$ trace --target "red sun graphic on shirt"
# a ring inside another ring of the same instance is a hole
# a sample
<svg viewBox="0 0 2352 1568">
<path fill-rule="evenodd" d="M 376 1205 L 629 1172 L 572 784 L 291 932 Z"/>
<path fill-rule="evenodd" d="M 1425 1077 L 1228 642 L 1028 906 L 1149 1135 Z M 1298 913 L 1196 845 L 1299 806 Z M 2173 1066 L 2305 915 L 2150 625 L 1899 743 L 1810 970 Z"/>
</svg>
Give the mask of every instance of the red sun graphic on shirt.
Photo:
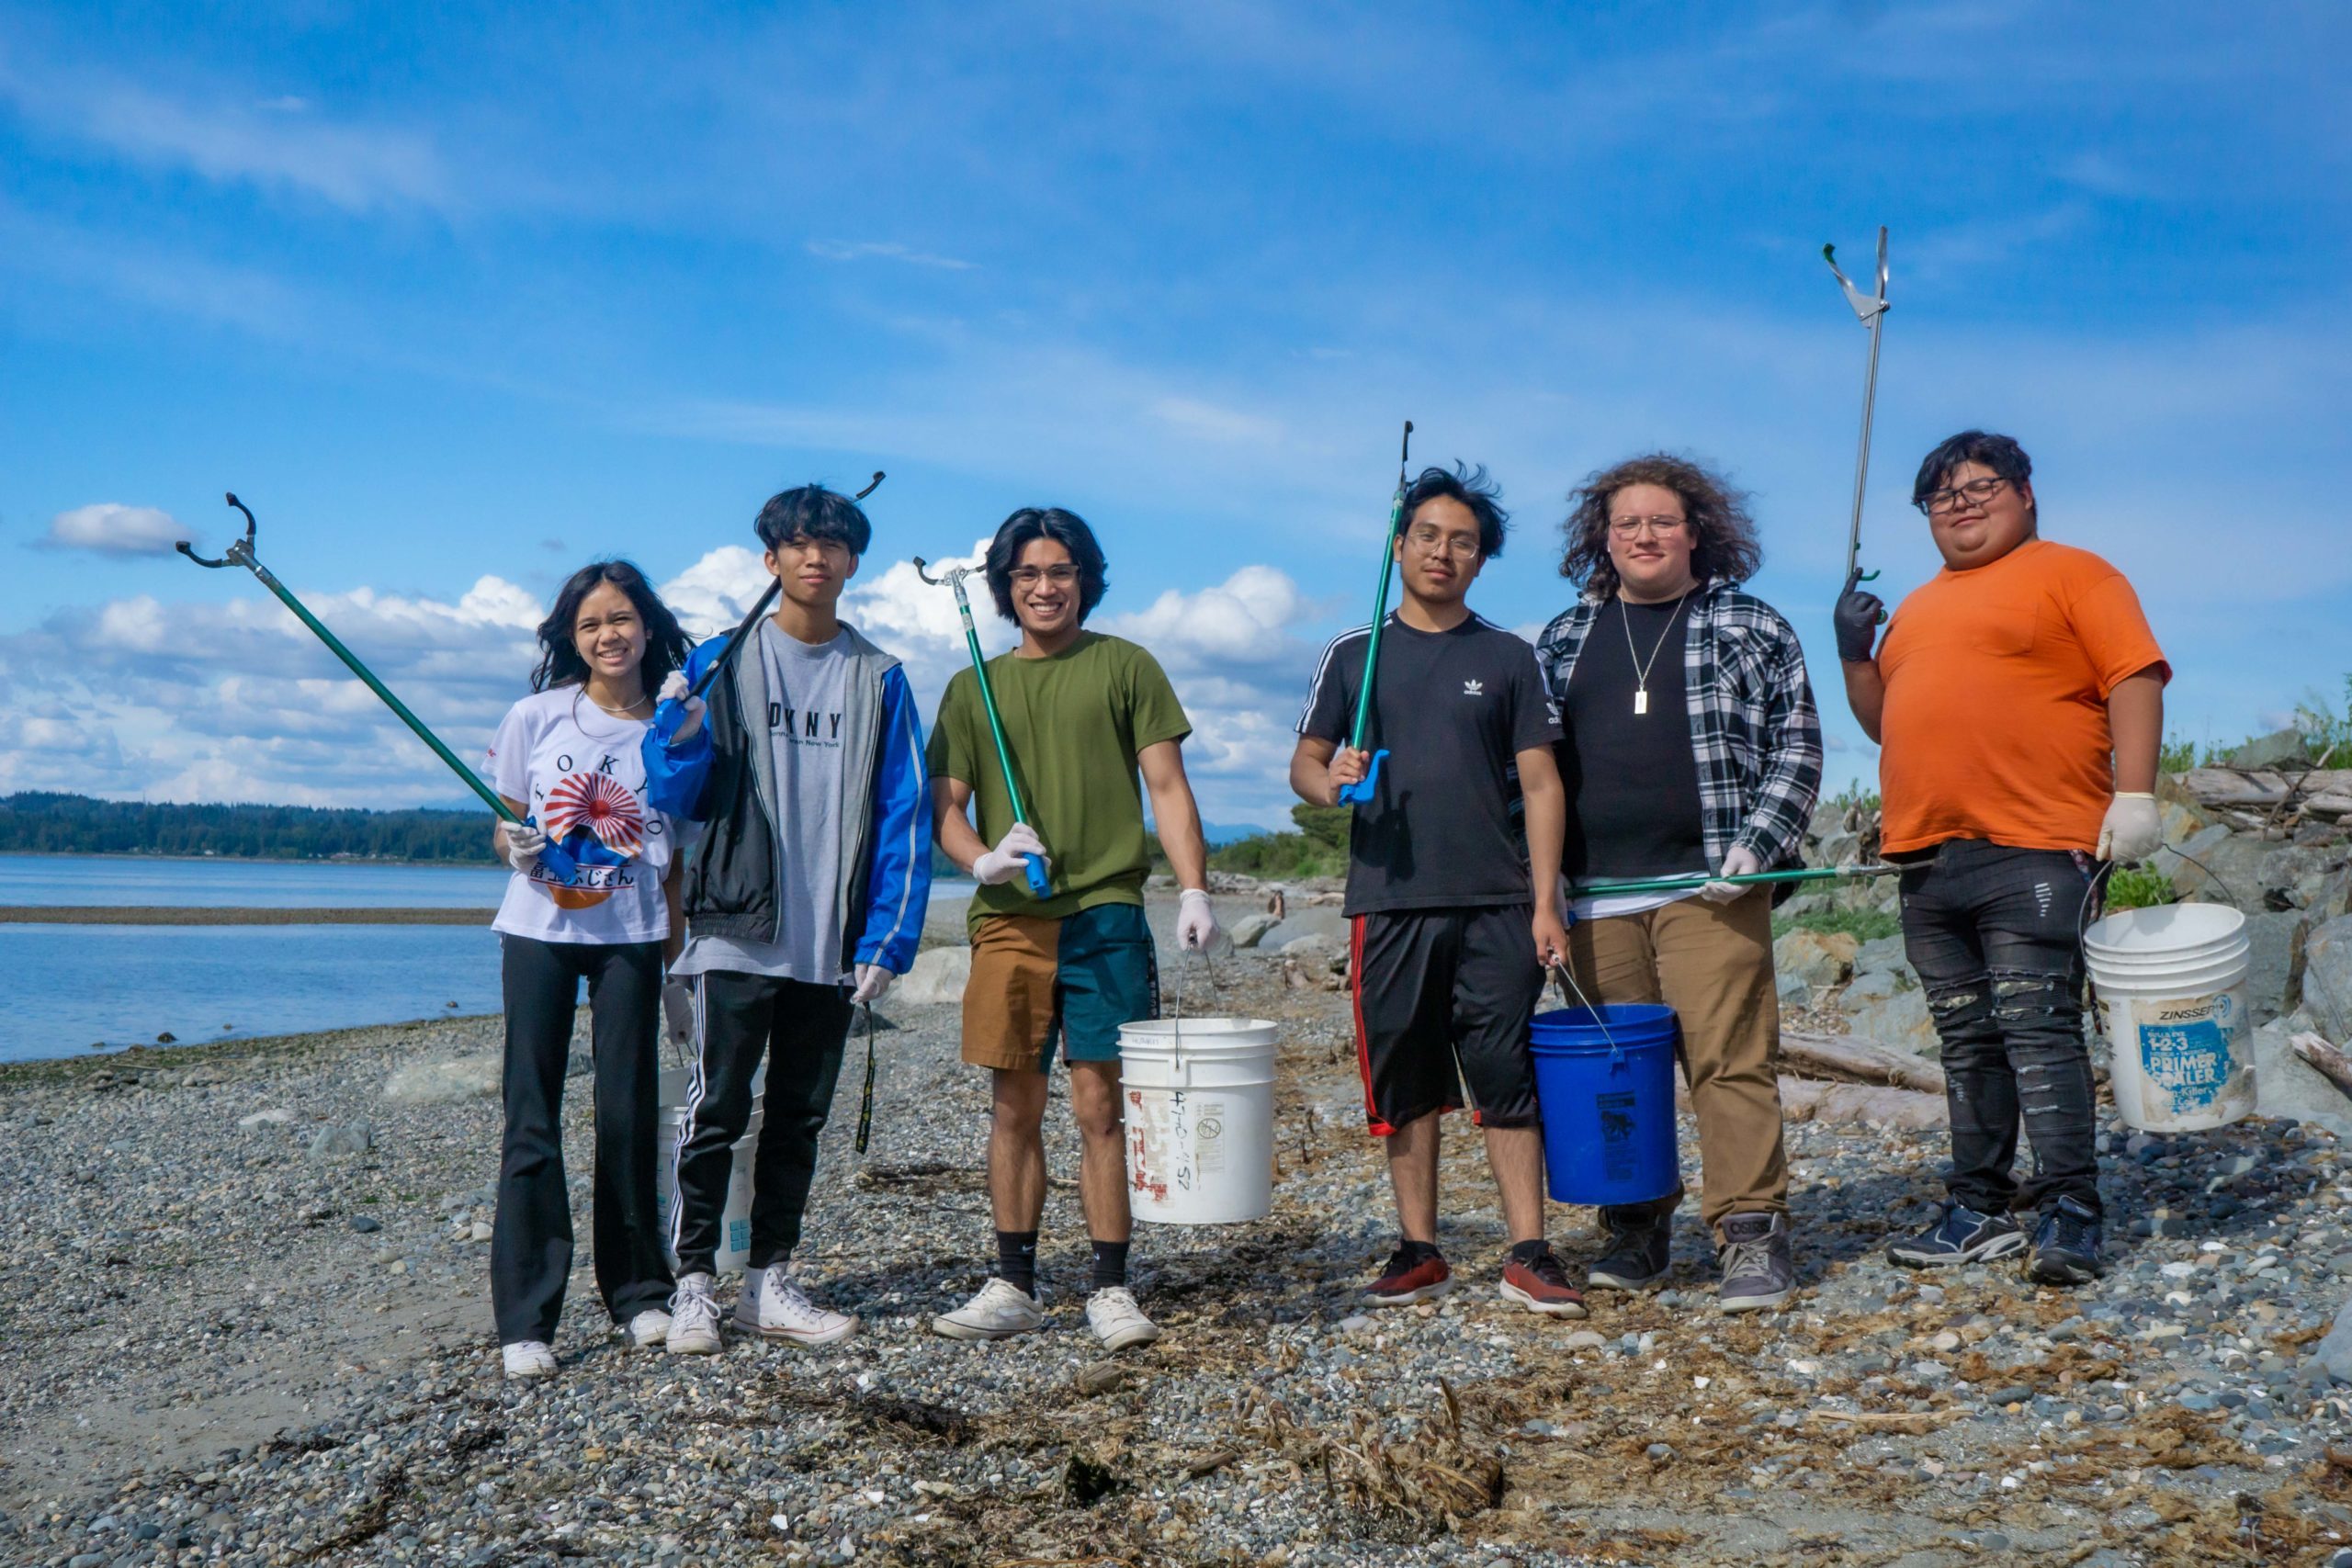
<svg viewBox="0 0 2352 1568">
<path fill-rule="evenodd" d="M 601 773 L 584 773 L 567 776 L 546 795 L 542 824 L 549 836 L 560 840 L 584 826 L 605 848 L 618 854 L 634 856 L 642 850 L 643 818 L 634 794 L 616 781 Z"/>
</svg>

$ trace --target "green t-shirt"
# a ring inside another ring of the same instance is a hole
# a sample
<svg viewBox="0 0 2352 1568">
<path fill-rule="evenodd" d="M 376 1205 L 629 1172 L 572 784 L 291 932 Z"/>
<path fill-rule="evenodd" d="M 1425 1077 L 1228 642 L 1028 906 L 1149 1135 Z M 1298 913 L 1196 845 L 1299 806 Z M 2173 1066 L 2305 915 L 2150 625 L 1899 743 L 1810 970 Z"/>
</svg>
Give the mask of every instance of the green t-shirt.
<svg viewBox="0 0 2352 1568">
<path fill-rule="evenodd" d="M 1111 903 L 1138 904 L 1149 865 L 1137 756 L 1146 747 L 1187 737 L 1191 727 L 1166 676 L 1148 651 L 1121 638 L 1089 632 L 1057 655 L 1035 660 L 1007 653 L 988 661 L 988 671 L 1016 777 L 1033 826 L 1049 852 L 1053 897 L 1034 897 L 1023 876 L 978 889 L 971 905 L 971 923 L 994 913 L 1061 919 L 1080 909 Z M 927 761 L 933 777 L 958 779 L 973 786 L 979 835 L 993 847 L 1015 823 L 974 673 L 967 668 L 949 681 L 928 743 Z"/>
</svg>

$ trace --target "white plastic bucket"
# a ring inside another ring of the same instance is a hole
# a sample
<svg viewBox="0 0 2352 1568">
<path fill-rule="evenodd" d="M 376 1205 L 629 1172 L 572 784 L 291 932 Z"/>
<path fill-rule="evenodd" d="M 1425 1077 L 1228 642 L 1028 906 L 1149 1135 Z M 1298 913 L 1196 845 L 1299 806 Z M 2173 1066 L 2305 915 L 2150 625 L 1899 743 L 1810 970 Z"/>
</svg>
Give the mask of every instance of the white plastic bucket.
<svg viewBox="0 0 2352 1568">
<path fill-rule="evenodd" d="M 750 1243 L 753 1160 L 763 1123 L 763 1112 L 756 1108 L 751 1112 L 743 1136 L 735 1143 L 714 1267 L 718 1273 L 741 1272 L 747 1264 Z M 674 1269 L 678 1260 L 671 1247 L 673 1219 L 677 1201 L 676 1157 L 684 1122 L 683 1108 L 665 1107 L 658 1128 L 656 1214 L 666 1255 Z"/>
<path fill-rule="evenodd" d="M 2091 925 L 2085 933 L 2086 967 L 2097 990 L 2098 1024 L 2110 1047 L 2110 1086 L 2119 1113 L 2127 1125 L 2153 1132 L 2197 1131 L 2225 1125 L 2253 1113 L 2256 1099 L 2246 986 L 2250 952 L 2244 914 L 2221 904 L 2177 904 L 2115 913 Z"/>
<path fill-rule="evenodd" d="M 1272 1021 L 1210 1018 L 1133 1021 L 1121 1028 L 1122 1085 L 1131 1211 L 1137 1221 L 1178 1224 L 1234 1224 L 1261 1219 L 1271 1212 L 1276 1026 Z"/>
</svg>

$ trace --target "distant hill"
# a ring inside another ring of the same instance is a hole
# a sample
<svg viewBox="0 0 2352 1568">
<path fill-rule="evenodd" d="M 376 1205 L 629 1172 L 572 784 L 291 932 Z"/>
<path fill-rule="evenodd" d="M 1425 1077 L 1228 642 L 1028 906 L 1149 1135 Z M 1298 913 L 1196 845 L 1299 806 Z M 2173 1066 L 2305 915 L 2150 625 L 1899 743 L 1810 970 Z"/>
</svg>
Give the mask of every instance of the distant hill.
<svg viewBox="0 0 2352 1568">
<path fill-rule="evenodd" d="M 110 801 L 68 794 L 28 792 L 0 797 L 0 852 L 124 853 L 268 859 L 372 859 L 493 865 L 486 808 L 372 811 L 265 805 L 196 805 Z"/>
</svg>

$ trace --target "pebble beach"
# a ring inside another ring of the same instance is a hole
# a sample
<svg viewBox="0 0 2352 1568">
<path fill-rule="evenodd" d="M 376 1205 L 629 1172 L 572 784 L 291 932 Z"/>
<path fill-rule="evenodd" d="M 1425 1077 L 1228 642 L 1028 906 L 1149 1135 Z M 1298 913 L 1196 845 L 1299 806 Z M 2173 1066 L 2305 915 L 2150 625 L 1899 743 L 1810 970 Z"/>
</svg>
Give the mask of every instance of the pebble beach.
<svg viewBox="0 0 2352 1568">
<path fill-rule="evenodd" d="M 797 1268 L 812 1293 L 865 1319 L 861 1335 L 815 1354 L 736 1337 L 714 1359 L 633 1351 L 605 1319 L 586 1271 L 587 1078 L 565 1111 L 581 1249 L 551 1382 L 503 1382 L 490 1319 L 486 1267 L 499 1108 L 459 1072 L 430 1104 L 387 1096 L 395 1073 L 495 1056 L 499 1021 L 469 1019 L 0 1067 L 0 1169 L 10 1193 L 0 1284 L 0 1561 L 31 1564 L 382 1562 L 1205 1563 L 2050 1562 L 2330 1562 L 2352 1537 L 2352 1404 L 2317 1354 L 2352 1270 L 2352 1157 L 2321 1127 L 2264 1119 L 2160 1139 L 2106 1125 L 2109 1276 L 2075 1292 L 2031 1289 L 2006 1267 L 1927 1278 L 1885 1264 L 1884 1235 L 1930 1217 L 1942 1134 L 1812 1122 L 1790 1127 L 1801 1298 L 1781 1314 L 1721 1316 L 1694 1202 L 1682 1215 L 1673 1289 L 1637 1300 L 1595 1293 L 1587 1323 L 1539 1320 L 1493 1294 L 1504 1236 L 1467 1124 L 1449 1139 L 1443 1244 L 1464 1286 L 1442 1304 L 1373 1314 L 1354 1295 L 1393 1242 L 1383 1166 L 1363 1126 L 1344 997 L 1295 962 L 1242 951 L 1216 965 L 1216 1009 L 1282 1024 L 1274 1213 L 1256 1224 L 1138 1232 L 1137 1293 L 1169 1332 L 1159 1345 L 1105 1359 L 1084 1331 L 1074 1134 L 1056 1138 L 1042 1259 L 1047 1329 L 990 1347 L 939 1339 L 928 1320 L 979 1284 L 993 1256 L 983 1180 L 986 1084 L 956 1062 L 956 1009 L 886 1002 L 872 1147 L 852 1150 L 862 1057 L 853 1042 Z M 1552 1237 L 1572 1266 L 1594 1243 L 1589 1213 L 1555 1205 Z"/>
</svg>

